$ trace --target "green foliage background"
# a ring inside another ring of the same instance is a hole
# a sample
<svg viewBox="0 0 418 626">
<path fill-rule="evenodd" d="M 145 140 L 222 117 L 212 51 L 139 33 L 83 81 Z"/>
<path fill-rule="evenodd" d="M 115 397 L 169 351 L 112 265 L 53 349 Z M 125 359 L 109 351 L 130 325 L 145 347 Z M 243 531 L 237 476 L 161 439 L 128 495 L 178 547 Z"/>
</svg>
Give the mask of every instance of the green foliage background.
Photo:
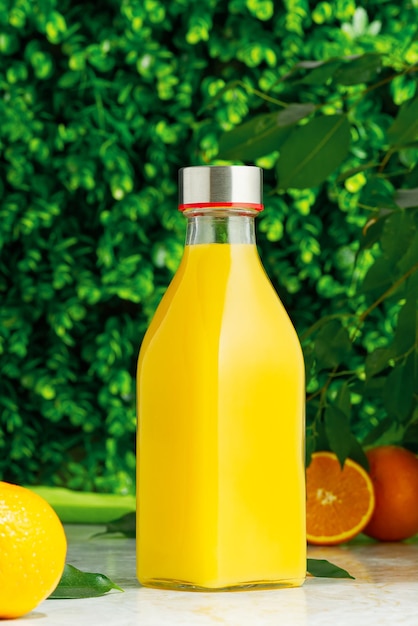
<svg viewBox="0 0 418 626">
<path fill-rule="evenodd" d="M 416 66 L 418 57 L 416 1 L 338 0 L 334 2 L 250 0 L 105 0 L 101 2 L 0 0 L 0 474 L 5 481 L 56 484 L 78 489 L 128 493 L 134 491 L 135 369 L 139 344 L 157 304 L 181 258 L 185 228 L 184 219 L 176 210 L 177 169 L 185 164 L 254 162 L 265 168 L 265 211 L 259 220 L 259 246 L 264 264 L 303 340 L 308 372 L 308 450 L 330 446 L 343 460 L 347 454 L 363 460 L 360 444 L 388 440 L 418 449 L 417 272 L 417 187 Z M 280 186 L 284 137 L 274 125 L 256 148 L 245 139 L 260 136 L 259 115 L 264 126 L 279 109 L 291 115 L 293 132 L 301 132 L 306 121 L 345 112 L 349 144 L 339 163 L 334 145 L 331 172 L 303 181 L 290 178 L 286 188 Z M 343 66 L 341 58 L 360 54 L 360 65 Z M 400 198 L 398 189 L 409 189 L 412 194 Z"/>
</svg>

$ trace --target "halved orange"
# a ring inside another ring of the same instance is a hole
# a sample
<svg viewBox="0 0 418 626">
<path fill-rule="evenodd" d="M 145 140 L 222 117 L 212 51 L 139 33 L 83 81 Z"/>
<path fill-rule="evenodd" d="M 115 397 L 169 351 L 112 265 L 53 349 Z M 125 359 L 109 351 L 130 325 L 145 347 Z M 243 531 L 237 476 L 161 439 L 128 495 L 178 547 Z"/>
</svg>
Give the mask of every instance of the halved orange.
<svg viewBox="0 0 418 626">
<path fill-rule="evenodd" d="M 375 504 L 373 484 L 369 475 L 359 464 L 347 458 L 342 469 L 335 454 L 330 452 L 317 452 L 312 455 L 311 462 L 307 469 L 307 539 L 309 544 L 324 545 L 334 545 L 348 541 L 361 532 L 371 518 Z"/>
</svg>

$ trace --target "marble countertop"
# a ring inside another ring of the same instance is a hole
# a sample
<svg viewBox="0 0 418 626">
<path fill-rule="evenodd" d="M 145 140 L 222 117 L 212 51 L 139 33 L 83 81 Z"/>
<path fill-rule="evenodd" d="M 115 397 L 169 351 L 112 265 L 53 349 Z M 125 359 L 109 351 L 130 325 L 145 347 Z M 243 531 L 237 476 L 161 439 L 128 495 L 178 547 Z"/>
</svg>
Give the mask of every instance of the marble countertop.
<svg viewBox="0 0 418 626">
<path fill-rule="evenodd" d="M 356 626 L 391 624 L 418 626 L 418 543 L 352 543 L 343 547 L 310 547 L 308 557 L 325 558 L 349 571 L 356 579 L 342 579 L 308 578 L 302 588 L 242 592 L 202 593 L 157 590 L 140 587 L 135 578 L 135 540 L 111 535 L 93 538 L 94 533 L 103 531 L 103 526 L 66 526 L 69 547 L 67 561 L 81 570 L 104 573 L 124 589 L 124 593 L 113 591 L 103 597 L 77 600 L 47 600 L 22 619 L 25 626 L 82 626 L 87 625 L 152 626 L 338 626 L 348 624 Z M 2 623 L 13 623 L 9 619 Z"/>
</svg>

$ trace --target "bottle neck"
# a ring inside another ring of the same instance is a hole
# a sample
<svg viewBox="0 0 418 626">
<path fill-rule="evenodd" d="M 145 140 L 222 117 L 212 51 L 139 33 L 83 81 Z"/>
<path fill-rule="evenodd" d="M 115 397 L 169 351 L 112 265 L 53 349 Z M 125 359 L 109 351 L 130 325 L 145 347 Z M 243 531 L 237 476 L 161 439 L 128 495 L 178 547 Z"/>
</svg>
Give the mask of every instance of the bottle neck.
<svg viewBox="0 0 418 626">
<path fill-rule="evenodd" d="M 258 212 L 251 210 L 211 209 L 205 209 L 184 211 L 184 213 L 188 220 L 186 236 L 186 245 L 207 244 L 211 243 L 224 244 L 255 244 L 255 232 L 254 219 Z"/>
</svg>

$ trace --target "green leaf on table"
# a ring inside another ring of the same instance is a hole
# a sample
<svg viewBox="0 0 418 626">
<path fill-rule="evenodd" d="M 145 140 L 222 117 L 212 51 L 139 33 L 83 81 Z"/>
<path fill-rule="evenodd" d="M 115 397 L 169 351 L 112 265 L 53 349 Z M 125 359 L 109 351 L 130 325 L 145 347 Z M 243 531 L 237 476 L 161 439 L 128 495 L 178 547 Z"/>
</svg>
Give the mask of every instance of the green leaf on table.
<svg viewBox="0 0 418 626">
<path fill-rule="evenodd" d="M 388 138 L 391 145 L 402 145 L 410 142 L 418 137 L 418 97 L 413 98 L 415 99 L 406 102 L 400 109 L 397 116 L 387 132 Z"/>
<path fill-rule="evenodd" d="M 252 161 L 279 149 L 291 132 L 292 126 L 315 110 L 315 106 L 311 103 L 291 103 L 284 109 L 278 112 L 259 115 L 245 123 L 224 134 L 220 139 L 218 158 L 230 160 Z"/>
<path fill-rule="evenodd" d="M 122 495 L 103 493 L 82 492 L 59 487 L 43 486 L 29 486 L 30 489 L 45 499 L 52 507 L 60 518 L 63 523 L 69 523 L 104 524 L 109 522 L 113 519 L 135 509 L 135 495 Z"/>
<path fill-rule="evenodd" d="M 297 188 L 303 189 L 319 185 L 338 167 L 348 154 L 350 141 L 350 126 L 345 115 L 318 116 L 306 124 L 293 130 L 280 149 L 280 157 L 277 165 L 278 189 Z"/>
<path fill-rule="evenodd" d="M 324 559 L 317 559 L 307 558 L 307 571 L 310 575 L 315 577 L 338 578 L 344 578 L 355 579 L 347 571 L 332 563 Z"/>
<path fill-rule="evenodd" d="M 66 563 L 63 574 L 59 583 L 48 599 L 78 599 L 96 597 L 102 596 L 112 590 L 124 591 L 116 584 L 105 575 L 97 573 L 90 573 L 82 571 L 69 564 Z"/>
<path fill-rule="evenodd" d="M 136 535 L 136 512 L 130 512 L 115 520 L 111 522 L 106 525 L 106 530 L 100 533 L 96 533 L 92 538 L 96 537 L 111 534 L 121 534 L 126 537 L 130 538 L 134 538 Z"/>
</svg>

